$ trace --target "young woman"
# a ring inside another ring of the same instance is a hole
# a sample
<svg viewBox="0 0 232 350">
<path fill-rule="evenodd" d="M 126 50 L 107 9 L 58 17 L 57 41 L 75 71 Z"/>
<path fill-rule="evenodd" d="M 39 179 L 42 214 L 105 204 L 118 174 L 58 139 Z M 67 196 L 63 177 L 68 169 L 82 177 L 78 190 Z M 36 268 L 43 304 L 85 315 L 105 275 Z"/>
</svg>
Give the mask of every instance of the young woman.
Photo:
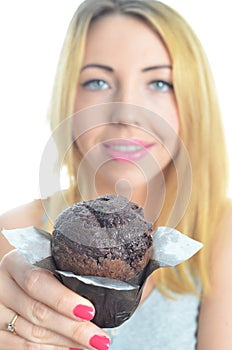
<svg viewBox="0 0 232 350">
<path fill-rule="evenodd" d="M 50 112 L 51 127 L 59 152 L 59 167 L 66 167 L 69 178 L 69 189 L 43 201 L 38 200 L 1 216 L 1 226 L 7 229 L 32 225 L 50 230 L 55 216 L 66 206 L 83 199 L 93 198 L 104 193 L 121 193 L 144 208 L 145 217 L 154 223 L 154 228 L 161 225 L 172 226 L 203 243 L 204 248 L 190 260 L 174 268 L 160 269 L 147 280 L 141 304 L 131 319 L 117 329 L 106 332 L 90 322 L 94 314 L 94 306 L 87 300 L 65 288 L 49 273 L 32 266 L 1 236 L 1 250 L 2 258 L 0 274 L 0 349 L 54 349 L 77 348 L 100 349 L 193 349 L 202 350 L 231 349 L 232 305 L 231 299 L 232 283 L 228 277 L 231 265 L 232 227 L 231 203 L 227 197 L 227 162 L 219 108 L 212 77 L 201 45 L 188 24 L 173 10 L 160 2 L 144 0 L 86 0 L 81 5 L 71 21 L 59 63 Z M 43 189 L 44 168 L 41 169 L 41 185 Z M 13 327 L 6 328 L 12 321 Z"/>
</svg>

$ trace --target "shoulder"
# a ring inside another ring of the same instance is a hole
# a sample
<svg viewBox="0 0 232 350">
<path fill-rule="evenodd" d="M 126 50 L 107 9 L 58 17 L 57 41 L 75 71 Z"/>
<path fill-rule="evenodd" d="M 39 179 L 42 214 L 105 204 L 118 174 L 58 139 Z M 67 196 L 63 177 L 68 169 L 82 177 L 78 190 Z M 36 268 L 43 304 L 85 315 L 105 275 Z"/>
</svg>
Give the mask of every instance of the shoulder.
<svg viewBox="0 0 232 350">
<path fill-rule="evenodd" d="M 31 202 L 28 203 L 10 210 L 0 215 L 0 227 L 7 229 L 22 228 L 22 227 L 33 226 L 40 227 L 42 223 L 42 219 L 44 211 L 43 208 L 42 202 L 40 199 L 36 199 Z"/>
<path fill-rule="evenodd" d="M 214 239 L 212 243 L 211 257 L 211 263 L 216 262 L 218 262 L 218 264 L 215 264 L 215 268 L 219 268 L 216 266 L 221 262 L 222 263 L 226 263 L 225 258 L 230 258 L 232 263 L 232 253 L 231 255 L 232 247 L 232 200 L 229 200 L 227 205 L 221 217 L 221 219 L 217 227 Z"/>
<path fill-rule="evenodd" d="M 199 318 L 198 346 L 198 350 L 209 348 L 213 350 L 215 349 L 223 348 L 224 350 L 231 349 L 231 344 L 232 338 L 231 334 L 232 324 L 232 315 L 231 311 L 232 307 L 232 281 L 231 277 L 232 255 L 232 204 L 230 200 L 222 216 L 212 243 L 209 259 L 209 277 L 211 285 L 209 292 L 205 294 L 202 300 Z"/>
<path fill-rule="evenodd" d="M 209 271 L 209 277 L 210 277 L 213 290 L 217 290 L 229 287 L 229 283 L 228 279 L 231 272 L 232 260 L 232 201 L 230 200 L 225 208 L 218 225 L 216 229 L 215 235 L 211 244 L 211 251 L 209 257 L 210 268 Z M 231 294 L 232 292 L 232 282 L 231 284 Z"/>
</svg>

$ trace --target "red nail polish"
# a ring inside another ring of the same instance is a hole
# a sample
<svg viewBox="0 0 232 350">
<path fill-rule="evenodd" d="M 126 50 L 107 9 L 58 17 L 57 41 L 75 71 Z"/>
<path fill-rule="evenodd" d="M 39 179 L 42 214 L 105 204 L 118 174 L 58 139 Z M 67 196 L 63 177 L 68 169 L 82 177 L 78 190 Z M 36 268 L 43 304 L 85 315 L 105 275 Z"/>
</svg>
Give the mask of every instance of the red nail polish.
<svg viewBox="0 0 232 350">
<path fill-rule="evenodd" d="M 89 343 L 91 346 L 98 350 L 108 350 L 110 345 L 110 339 L 108 337 L 104 336 L 95 335 L 90 339 Z"/>
<path fill-rule="evenodd" d="M 94 309 L 92 307 L 85 305 L 78 304 L 73 310 L 73 313 L 75 316 L 85 320 L 92 320 L 94 316 Z"/>
<path fill-rule="evenodd" d="M 69 348 L 69 350 L 83 350 L 85 349 L 77 348 Z"/>
</svg>

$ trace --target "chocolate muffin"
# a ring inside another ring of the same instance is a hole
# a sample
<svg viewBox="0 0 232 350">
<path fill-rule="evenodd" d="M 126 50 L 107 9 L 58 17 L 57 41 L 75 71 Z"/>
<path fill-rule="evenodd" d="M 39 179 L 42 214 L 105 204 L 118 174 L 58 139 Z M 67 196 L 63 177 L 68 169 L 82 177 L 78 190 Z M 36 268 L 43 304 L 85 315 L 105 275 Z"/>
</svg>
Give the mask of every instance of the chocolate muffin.
<svg viewBox="0 0 232 350">
<path fill-rule="evenodd" d="M 106 195 L 93 200 L 77 203 L 63 211 L 56 219 L 52 236 L 52 255 L 58 269 L 72 272 L 77 275 L 96 276 L 106 277 L 126 281 L 131 280 L 143 270 L 149 261 L 152 255 L 152 223 L 145 221 L 143 211 L 137 204 L 130 202 L 124 197 L 116 195 Z"/>
</svg>

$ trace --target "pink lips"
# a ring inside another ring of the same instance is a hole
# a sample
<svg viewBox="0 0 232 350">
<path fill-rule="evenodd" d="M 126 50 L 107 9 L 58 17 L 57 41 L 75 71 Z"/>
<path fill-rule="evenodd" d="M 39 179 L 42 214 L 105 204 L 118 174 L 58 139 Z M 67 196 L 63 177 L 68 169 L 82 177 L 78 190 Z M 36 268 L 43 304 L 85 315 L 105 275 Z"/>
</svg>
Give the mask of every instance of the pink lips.
<svg viewBox="0 0 232 350">
<path fill-rule="evenodd" d="M 142 140 L 135 139 L 129 140 L 131 139 L 116 139 L 106 142 L 104 142 L 103 145 L 104 150 L 108 156 L 114 160 L 121 161 L 130 161 L 128 162 L 135 161 L 141 159 L 146 156 L 150 149 L 150 148 L 155 145 L 153 143 L 149 143 Z"/>
</svg>

